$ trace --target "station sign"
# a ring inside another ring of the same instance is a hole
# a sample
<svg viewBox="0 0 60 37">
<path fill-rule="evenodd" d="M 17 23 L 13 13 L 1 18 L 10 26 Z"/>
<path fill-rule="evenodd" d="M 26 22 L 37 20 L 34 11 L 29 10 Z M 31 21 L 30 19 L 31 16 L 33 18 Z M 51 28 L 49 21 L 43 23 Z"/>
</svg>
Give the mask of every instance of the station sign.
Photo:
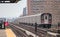
<svg viewBox="0 0 60 37">
<path fill-rule="evenodd" d="M 0 3 L 16 3 L 20 0 L 0 0 Z"/>
</svg>

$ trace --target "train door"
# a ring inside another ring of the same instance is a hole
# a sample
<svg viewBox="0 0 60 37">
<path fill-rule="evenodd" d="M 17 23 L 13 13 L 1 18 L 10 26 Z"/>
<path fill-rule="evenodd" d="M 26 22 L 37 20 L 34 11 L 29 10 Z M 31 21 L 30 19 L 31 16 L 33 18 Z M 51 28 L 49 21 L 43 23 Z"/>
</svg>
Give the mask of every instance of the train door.
<svg viewBox="0 0 60 37">
<path fill-rule="evenodd" d="M 48 24 L 48 15 L 44 15 L 44 23 L 47 24 Z"/>
</svg>

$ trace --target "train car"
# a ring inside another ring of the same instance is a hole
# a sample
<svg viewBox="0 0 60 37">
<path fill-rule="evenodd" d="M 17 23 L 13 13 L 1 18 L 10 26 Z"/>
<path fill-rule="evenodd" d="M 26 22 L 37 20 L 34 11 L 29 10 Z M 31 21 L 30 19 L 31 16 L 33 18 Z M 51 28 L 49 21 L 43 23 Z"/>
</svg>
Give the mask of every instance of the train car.
<svg viewBox="0 0 60 37">
<path fill-rule="evenodd" d="M 29 25 L 35 25 L 36 22 L 37 24 L 37 25 L 41 27 L 41 26 L 45 28 L 51 28 L 52 22 L 52 15 L 49 13 L 39 13 L 41 14 L 31 15 L 20 17 L 20 19 L 18 20 L 21 24 L 22 23 Z"/>
</svg>

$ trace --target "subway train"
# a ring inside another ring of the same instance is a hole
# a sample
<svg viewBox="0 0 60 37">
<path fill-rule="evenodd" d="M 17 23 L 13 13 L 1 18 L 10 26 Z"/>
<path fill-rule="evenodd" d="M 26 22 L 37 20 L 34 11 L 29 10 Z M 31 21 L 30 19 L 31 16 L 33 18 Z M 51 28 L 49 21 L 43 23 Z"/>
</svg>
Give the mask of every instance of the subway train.
<svg viewBox="0 0 60 37">
<path fill-rule="evenodd" d="M 24 24 L 28 25 L 35 26 L 35 23 L 37 23 L 37 26 L 40 27 L 47 28 L 51 28 L 52 22 L 52 15 L 49 13 L 41 13 L 39 14 L 31 15 L 20 17 L 18 21 L 19 21 L 19 24 Z"/>
</svg>

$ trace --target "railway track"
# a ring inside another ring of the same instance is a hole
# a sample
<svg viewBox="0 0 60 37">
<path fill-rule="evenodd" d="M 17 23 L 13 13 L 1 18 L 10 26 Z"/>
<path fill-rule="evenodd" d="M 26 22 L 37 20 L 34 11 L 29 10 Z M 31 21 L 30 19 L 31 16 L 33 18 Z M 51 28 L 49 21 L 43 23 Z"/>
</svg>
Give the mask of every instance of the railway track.
<svg viewBox="0 0 60 37">
<path fill-rule="evenodd" d="M 35 27 L 24 25 L 14 25 L 20 27 L 27 30 L 39 36 L 40 37 L 46 37 L 47 36 L 47 32 L 46 29 L 38 28 L 37 27 L 37 32 L 35 32 Z M 37 33 L 38 34 L 36 34 L 36 33 Z"/>
<path fill-rule="evenodd" d="M 51 32 L 47 29 L 45 29 L 37 27 L 37 32 L 35 32 L 35 27 L 26 25 L 20 24 L 21 25 L 16 24 L 18 25 L 14 24 L 13 25 L 19 28 L 21 28 L 25 29 L 39 36 L 40 37 L 57 37 L 58 34 L 57 34 L 53 32 L 49 33 Z M 38 34 L 36 34 L 36 33 L 37 33 Z M 52 33 L 53 33 L 53 34 L 52 35 Z M 59 36 L 60 36 L 60 35 L 59 34 Z"/>
<path fill-rule="evenodd" d="M 10 27 L 16 35 L 16 37 L 28 37 L 28 35 L 23 31 L 17 28 L 12 25 L 10 25 Z"/>
<path fill-rule="evenodd" d="M 59 36 L 60 37 L 60 34 L 53 32 L 55 31 L 51 32 L 49 29 L 45 29 L 37 27 L 37 31 L 36 34 L 37 32 L 36 36 L 37 35 L 40 37 L 58 37 Z M 19 27 L 20 27 L 29 31 L 35 34 L 35 27 L 33 26 L 20 24 L 12 24 Z"/>
</svg>

